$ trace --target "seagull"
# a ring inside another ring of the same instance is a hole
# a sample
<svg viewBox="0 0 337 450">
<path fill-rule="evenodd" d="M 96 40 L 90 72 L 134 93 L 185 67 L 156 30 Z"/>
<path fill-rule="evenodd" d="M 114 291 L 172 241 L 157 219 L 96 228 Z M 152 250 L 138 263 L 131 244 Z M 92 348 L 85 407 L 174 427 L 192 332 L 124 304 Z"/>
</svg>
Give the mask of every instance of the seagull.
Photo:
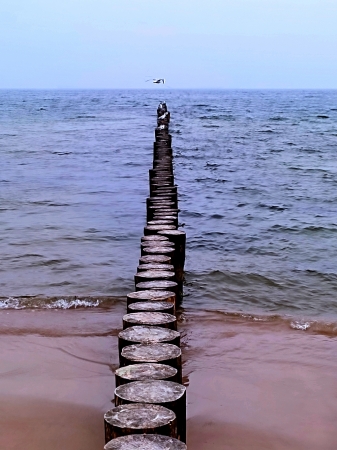
<svg viewBox="0 0 337 450">
<path fill-rule="evenodd" d="M 152 79 L 152 81 L 154 84 L 158 84 L 162 83 L 163 84 L 165 83 L 165 79 Z M 151 81 L 151 79 L 147 80 L 146 81 L 146 82 Z"/>
</svg>

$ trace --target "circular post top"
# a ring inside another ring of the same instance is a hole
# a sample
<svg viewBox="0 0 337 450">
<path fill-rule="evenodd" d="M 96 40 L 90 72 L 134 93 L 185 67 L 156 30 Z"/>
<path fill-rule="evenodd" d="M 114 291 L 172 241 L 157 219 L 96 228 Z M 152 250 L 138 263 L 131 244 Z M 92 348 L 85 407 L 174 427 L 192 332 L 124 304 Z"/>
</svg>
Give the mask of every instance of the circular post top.
<svg viewBox="0 0 337 450">
<path fill-rule="evenodd" d="M 138 403 L 136 404 L 127 404 L 116 407 L 110 410 L 104 414 L 104 420 L 111 425 L 115 427 L 124 428 L 140 429 L 149 428 L 155 428 L 163 426 L 177 418 L 174 412 L 160 405 L 155 405 Z"/>
<path fill-rule="evenodd" d="M 170 236 L 185 236 L 186 234 L 186 232 L 181 230 L 176 229 L 174 230 L 164 230 L 158 231 L 158 235 L 165 236 L 165 237 Z"/>
<path fill-rule="evenodd" d="M 159 404 L 173 402 L 179 400 L 185 395 L 186 389 L 183 385 L 175 382 L 160 380 L 153 380 L 151 381 L 137 381 L 122 385 L 116 388 L 115 391 L 116 396 L 130 402 L 137 403 L 148 403 Z"/>
<path fill-rule="evenodd" d="M 172 344 L 164 343 L 152 343 L 148 344 L 140 344 L 130 345 L 123 348 L 121 354 L 122 356 L 130 361 L 139 362 L 151 362 L 155 363 L 175 359 L 181 357 L 181 349 L 177 346 Z"/>
<path fill-rule="evenodd" d="M 171 229 L 175 229 L 176 228 L 172 225 L 149 225 L 144 228 L 145 232 L 146 230 L 153 231 L 158 231 Z"/>
<path fill-rule="evenodd" d="M 153 220 L 160 220 L 173 221 L 174 223 L 178 220 L 178 216 L 176 213 L 172 213 L 162 212 L 156 211 L 153 216 Z M 170 229 L 175 229 L 178 227 L 174 226 L 175 227 Z"/>
<path fill-rule="evenodd" d="M 123 320 L 129 323 L 140 324 L 152 324 L 154 325 L 159 324 L 163 324 L 172 322 L 176 321 L 176 317 L 172 314 L 156 312 L 140 312 L 134 313 L 127 314 L 123 316 Z"/>
<path fill-rule="evenodd" d="M 161 236 L 157 234 L 155 235 L 150 235 L 144 236 L 141 238 L 141 242 L 150 241 L 168 241 L 168 238 L 164 236 Z"/>
<path fill-rule="evenodd" d="M 152 289 L 174 289 L 178 286 L 176 282 L 167 280 L 155 280 L 157 281 L 153 281 L 141 282 L 136 285 L 136 289 L 147 289 L 145 290 Z"/>
<path fill-rule="evenodd" d="M 128 306 L 129 310 L 130 313 L 135 312 L 140 312 L 144 311 L 153 312 L 168 312 L 173 311 L 174 306 L 173 303 L 165 301 L 164 302 L 152 301 L 147 301 L 145 302 L 135 302 L 131 304 Z"/>
<path fill-rule="evenodd" d="M 127 294 L 127 298 L 134 300 L 141 301 L 162 301 L 171 300 L 173 296 L 174 297 L 175 297 L 175 293 L 170 291 L 158 290 L 145 290 L 143 291 L 137 291 Z"/>
<path fill-rule="evenodd" d="M 166 328 L 151 326 L 142 325 L 136 326 L 129 327 L 118 334 L 118 337 L 127 341 L 133 342 L 146 343 L 165 342 L 173 340 L 180 337 L 180 332 Z"/>
<path fill-rule="evenodd" d="M 169 264 L 157 263 L 150 263 L 146 264 L 142 264 L 137 267 L 137 271 L 156 270 L 172 271 L 174 270 L 174 266 Z"/>
<path fill-rule="evenodd" d="M 116 376 L 132 382 L 133 381 L 161 380 L 174 377 L 178 373 L 177 369 L 173 367 L 166 364 L 154 363 L 143 363 L 141 364 L 132 364 L 127 366 L 121 367 L 115 371 Z"/>
<path fill-rule="evenodd" d="M 145 256 L 141 256 L 141 257 L 139 260 L 140 263 L 159 262 L 166 263 L 170 263 L 171 261 L 171 257 L 164 255 L 143 255 Z"/>
<path fill-rule="evenodd" d="M 136 273 L 135 275 L 138 279 L 144 281 L 149 280 L 162 279 L 160 280 L 167 279 L 171 279 L 175 277 L 175 273 L 172 269 L 172 271 L 157 270 L 149 270 L 145 271 L 141 271 Z"/>
<path fill-rule="evenodd" d="M 175 249 L 174 244 L 170 245 L 164 246 L 147 246 L 143 247 L 143 252 L 146 254 L 164 254 L 162 255 L 168 254 L 170 255 Z"/>
<path fill-rule="evenodd" d="M 159 219 L 157 220 L 152 220 L 147 222 L 147 225 L 173 225 L 174 220 L 163 220 Z M 152 235 L 155 236 L 159 236 L 157 235 Z M 149 236 L 151 236 L 150 234 Z"/>
<path fill-rule="evenodd" d="M 167 237 L 167 240 L 149 240 L 141 241 L 141 249 L 142 247 L 151 246 L 161 246 L 159 247 L 166 246 L 172 246 L 172 241 L 171 243 Z M 160 236 L 157 234 L 153 235 L 147 235 L 150 236 Z M 161 236 L 164 237 L 166 236 Z"/>
</svg>

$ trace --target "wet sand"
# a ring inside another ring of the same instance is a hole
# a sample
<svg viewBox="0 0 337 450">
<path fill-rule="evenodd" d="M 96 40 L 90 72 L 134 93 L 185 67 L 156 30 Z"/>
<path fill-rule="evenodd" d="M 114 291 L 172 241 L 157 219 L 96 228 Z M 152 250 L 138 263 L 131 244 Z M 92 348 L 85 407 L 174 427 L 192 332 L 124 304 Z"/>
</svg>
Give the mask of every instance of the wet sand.
<svg viewBox="0 0 337 450">
<path fill-rule="evenodd" d="M 183 343 L 185 380 L 188 384 L 188 447 L 194 450 L 242 450 L 246 449 L 293 450 L 335 449 L 337 437 L 337 366 L 335 354 L 336 338 L 292 330 L 281 322 L 255 322 L 247 319 L 228 317 L 217 313 L 184 311 L 180 328 L 184 333 Z M 117 335 L 125 308 L 123 304 L 117 303 L 110 308 L 60 311 L 0 311 L 0 351 L 1 357 L 0 382 L 0 448 L 8 450 L 54 450 L 62 448 L 72 450 L 90 450 L 104 448 L 103 413 L 110 408 L 114 387 L 113 369 L 117 366 Z"/>
<path fill-rule="evenodd" d="M 275 320 L 264 323 L 240 318 L 227 318 L 222 314 L 207 313 L 207 321 L 204 313 L 187 315 L 188 348 L 184 352 L 187 361 L 185 369 L 189 375 L 190 384 L 188 392 L 189 407 L 188 442 L 191 449 L 224 450 L 268 450 L 315 450 L 319 449 L 332 450 L 336 448 L 337 434 L 337 381 L 336 338 L 290 329 L 285 322 Z"/>
<path fill-rule="evenodd" d="M 117 336 L 125 306 L 117 303 L 113 308 L 104 310 L 94 309 L 61 311 L 63 310 L 0 311 L 0 344 L 1 369 L 0 374 L 0 449 L 51 450 L 61 449 L 83 450 L 102 449 L 104 444 L 103 413 L 110 408 L 114 387 L 113 370 L 118 365 Z"/>
</svg>

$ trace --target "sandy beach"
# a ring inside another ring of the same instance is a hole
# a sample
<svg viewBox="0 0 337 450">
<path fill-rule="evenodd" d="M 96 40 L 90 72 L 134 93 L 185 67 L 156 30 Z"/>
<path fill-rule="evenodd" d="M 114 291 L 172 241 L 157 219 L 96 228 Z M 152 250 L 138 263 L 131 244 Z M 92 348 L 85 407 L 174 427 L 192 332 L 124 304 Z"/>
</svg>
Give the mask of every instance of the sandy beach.
<svg viewBox="0 0 337 450">
<path fill-rule="evenodd" d="M 288 329 L 284 323 L 255 322 L 242 318 L 227 317 L 222 314 L 187 310 L 181 317 L 180 329 L 183 333 L 183 348 L 185 381 L 188 386 L 188 447 L 195 450 L 242 450 L 246 449 L 293 450 L 335 449 L 337 410 L 336 394 L 337 390 L 336 362 L 334 356 L 335 338 Z M 1 325 L 0 344 L 1 351 L 0 416 L 0 448 L 8 450 L 55 450 L 60 448 L 76 450 L 88 450 L 104 448 L 103 413 L 111 407 L 114 387 L 113 369 L 118 365 L 117 337 L 125 307 L 120 301 L 108 308 L 60 311 L 33 310 L 0 312 Z"/>
</svg>

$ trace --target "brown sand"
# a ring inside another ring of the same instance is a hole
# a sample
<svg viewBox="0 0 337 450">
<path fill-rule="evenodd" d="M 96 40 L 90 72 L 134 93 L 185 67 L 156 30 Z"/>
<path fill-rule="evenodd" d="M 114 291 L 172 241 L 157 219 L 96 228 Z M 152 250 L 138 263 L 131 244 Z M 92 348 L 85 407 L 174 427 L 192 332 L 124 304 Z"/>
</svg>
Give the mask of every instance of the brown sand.
<svg viewBox="0 0 337 450">
<path fill-rule="evenodd" d="M 189 372 L 188 407 L 189 414 L 188 427 L 188 441 L 190 449 L 225 450 L 319 450 L 335 450 L 337 446 L 337 377 L 336 338 L 292 330 L 283 321 L 257 322 L 239 318 L 226 318 L 221 314 L 207 313 L 207 321 L 204 314 L 187 314 L 188 346 L 184 352 L 186 359 L 185 370 Z"/>
<path fill-rule="evenodd" d="M 1 329 L 0 340 L 0 356 L 1 360 L 0 379 L 0 449 L 13 450 L 60 450 L 85 450 L 102 449 L 104 444 L 103 414 L 110 408 L 114 389 L 113 369 L 118 366 L 117 335 L 125 308 L 121 305 L 116 305 L 112 310 L 52 311 L 1 311 L 0 316 Z"/>
<path fill-rule="evenodd" d="M 179 327 L 185 333 L 183 350 L 186 378 L 189 382 L 188 393 L 188 448 L 195 450 L 265 450 L 335 450 L 337 439 L 337 382 L 336 339 L 288 329 L 284 323 L 263 323 L 231 318 L 215 313 L 197 313 L 188 311 Z M 114 387 L 113 369 L 117 366 L 117 334 L 125 307 L 117 304 L 107 310 L 37 311 L 0 311 L 0 354 L 1 358 L 0 381 L 0 449 L 9 450 L 85 450 L 102 449 L 104 444 L 103 413 L 110 408 Z"/>
</svg>

